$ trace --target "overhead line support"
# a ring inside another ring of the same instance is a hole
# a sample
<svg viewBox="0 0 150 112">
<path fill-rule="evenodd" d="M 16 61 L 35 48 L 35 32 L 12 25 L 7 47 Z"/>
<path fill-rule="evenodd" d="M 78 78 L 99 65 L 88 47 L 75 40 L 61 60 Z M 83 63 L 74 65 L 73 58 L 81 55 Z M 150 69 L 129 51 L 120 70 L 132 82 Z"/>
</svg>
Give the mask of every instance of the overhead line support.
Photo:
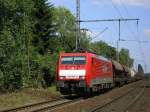
<svg viewBox="0 0 150 112">
<path fill-rule="evenodd" d="M 137 25 L 138 25 L 138 21 L 141 19 L 136 19 L 124 18 L 121 18 L 117 19 L 108 19 L 94 20 L 80 20 L 80 22 L 105 22 L 118 21 L 119 23 L 119 30 L 118 35 L 119 37 L 117 41 L 117 46 L 116 55 L 116 59 L 119 63 L 119 41 L 121 40 L 120 36 L 121 38 L 121 21 L 137 21 Z"/>
<path fill-rule="evenodd" d="M 77 5 L 76 10 L 76 50 L 78 50 L 80 43 L 80 0 L 76 0 Z"/>
<path fill-rule="evenodd" d="M 132 21 L 136 20 L 139 21 L 141 19 L 136 19 L 124 18 L 120 18 L 118 19 L 104 19 L 98 20 L 100 19 L 94 20 L 80 20 L 80 22 L 104 22 L 107 21 L 105 22 L 114 21 Z"/>
</svg>

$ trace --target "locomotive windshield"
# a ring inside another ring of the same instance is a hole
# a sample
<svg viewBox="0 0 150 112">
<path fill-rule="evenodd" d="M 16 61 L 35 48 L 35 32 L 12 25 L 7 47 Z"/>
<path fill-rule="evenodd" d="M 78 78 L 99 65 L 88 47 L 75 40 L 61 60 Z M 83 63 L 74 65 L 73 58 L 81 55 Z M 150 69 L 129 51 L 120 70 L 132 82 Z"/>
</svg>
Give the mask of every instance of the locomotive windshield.
<svg viewBox="0 0 150 112">
<path fill-rule="evenodd" d="M 63 56 L 61 59 L 61 64 L 79 64 L 77 65 L 81 64 L 81 65 L 85 64 L 86 60 L 85 56 Z"/>
</svg>

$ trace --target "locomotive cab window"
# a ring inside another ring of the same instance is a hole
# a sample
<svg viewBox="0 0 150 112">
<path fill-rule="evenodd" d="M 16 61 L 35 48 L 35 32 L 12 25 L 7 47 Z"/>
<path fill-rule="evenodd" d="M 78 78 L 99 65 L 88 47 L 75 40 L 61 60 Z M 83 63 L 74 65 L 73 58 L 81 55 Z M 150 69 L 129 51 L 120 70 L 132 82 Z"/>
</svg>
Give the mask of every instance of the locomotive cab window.
<svg viewBox="0 0 150 112">
<path fill-rule="evenodd" d="M 73 57 L 69 57 L 65 56 L 66 57 L 62 57 L 61 60 L 61 64 L 73 64 Z"/>
<path fill-rule="evenodd" d="M 75 64 L 80 65 L 78 64 L 84 65 L 86 63 L 86 59 L 85 56 L 63 56 L 61 59 L 61 64 L 73 64 L 77 65 Z"/>
<path fill-rule="evenodd" d="M 81 57 L 74 57 L 74 64 L 81 64 L 81 65 L 85 64 L 85 57 L 83 56 L 79 56 Z"/>
</svg>

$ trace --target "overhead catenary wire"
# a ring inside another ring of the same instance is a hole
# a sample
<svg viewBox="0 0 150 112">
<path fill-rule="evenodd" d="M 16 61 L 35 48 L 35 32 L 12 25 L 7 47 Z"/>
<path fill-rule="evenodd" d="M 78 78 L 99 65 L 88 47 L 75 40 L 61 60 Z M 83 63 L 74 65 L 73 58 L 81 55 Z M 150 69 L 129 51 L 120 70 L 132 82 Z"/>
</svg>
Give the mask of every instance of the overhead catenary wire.
<svg viewBox="0 0 150 112">
<path fill-rule="evenodd" d="M 144 54 L 141 44 L 142 43 L 142 41 L 140 41 L 139 34 L 138 34 L 139 33 L 138 27 L 139 27 L 139 24 L 137 20 L 137 36 L 134 34 L 134 32 L 132 31 L 131 27 L 127 24 L 127 28 L 131 34 L 133 35 L 133 37 L 135 38 L 135 40 L 138 39 L 138 41 L 139 41 L 138 44 L 139 44 L 139 50 L 141 52 L 141 55 L 142 57 L 145 57 Z M 122 5 L 122 6 L 126 12 L 127 15 L 129 15 L 129 12 L 126 6 L 124 4 L 122 0 L 119 0 Z M 112 4 L 114 8 L 122 18 L 122 15 L 119 9 L 113 2 L 112 0 Z M 144 59 L 143 59 L 143 62 L 145 63 Z M 145 67 L 146 68 L 146 67 Z M 146 70 L 146 69 L 145 70 Z"/>
<path fill-rule="evenodd" d="M 112 0 L 111 1 L 113 7 L 118 13 L 121 18 L 123 18 L 123 17 L 120 11 L 116 5 L 114 4 Z"/>
<path fill-rule="evenodd" d="M 139 49 L 143 58 L 144 57 L 144 53 L 142 47 L 141 47 L 141 43 L 138 37 L 138 35 L 137 36 L 139 42 L 138 43 L 139 43 Z M 114 8 L 122 18 L 122 15 L 118 7 L 113 3 L 113 1 L 112 1 L 112 4 Z M 122 2 L 122 0 L 120 0 L 120 2 L 124 8 L 128 16 L 129 15 L 129 13 L 125 5 L 124 5 L 124 3 Z M 127 28 L 134 35 L 134 32 L 132 31 L 131 28 L 128 26 L 128 28 Z M 137 21 L 137 34 L 138 34 L 138 21 Z M 136 37 L 136 36 L 133 36 L 133 37 Z M 128 24 L 127 24 L 128 25 Z M 135 38 L 136 39 L 136 38 Z M 118 44 L 118 43 L 117 44 Z"/>
<path fill-rule="evenodd" d="M 107 27 L 104 29 L 91 39 L 92 40 L 93 40 L 103 33 L 109 28 Z"/>
<path fill-rule="evenodd" d="M 134 21 L 134 20 L 138 21 L 140 19 L 135 19 L 125 18 L 121 18 L 119 19 L 109 19 L 95 20 L 80 20 L 80 22 L 107 22 L 112 21 L 110 22 L 114 21 L 118 21 L 119 23 L 119 28 L 118 26 L 119 32 L 118 33 L 119 39 L 117 41 L 117 50 L 116 55 L 116 59 L 119 63 L 119 42 L 121 38 L 121 29 L 120 31 L 121 27 L 121 21 Z"/>
<path fill-rule="evenodd" d="M 137 26 L 136 25 L 137 30 L 137 34 L 134 32 L 128 24 L 126 24 L 126 26 L 131 35 L 133 35 L 133 37 L 136 41 L 137 40 L 139 47 L 139 51 L 141 55 L 141 58 L 143 58 L 144 67 L 146 63 L 143 57 L 145 57 L 145 53 L 144 52 L 141 44 L 143 43 L 147 43 L 142 41 L 141 42 L 139 31 L 139 24 L 138 20 L 136 24 Z M 146 69 L 145 70 L 146 72 Z"/>
<path fill-rule="evenodd" d="M 128 10 L 126 6 L 123 2 L 124 1 L 120 0 L 120 2 L 122 5 L 122 6 L 124 9 L 128 17 L 130 15 Z"/>
<path fill-rule="evenodd" d="M 120 15 L 120 19 L 114 19 L 100 20 L 80 20 L 80 15 L 78 15 L 80 11 L 79 12 L 80 6 L 80 2 L 79 4 L 80 0 L 77 0 L 78 4 L 77 2 L 77 18 L 78 18 L 76 22 L 80 25 L 81 22 L 94 22 L 107 21 L 119 21 L 119 38 L 117 42 L 117 47 L 118 45 L 117 49 L 120 49 L 119 48 L 119 43 L 121 35 L 120 37 L 121 33 L 120 35 L 120 21 L 125 21 L 134 20 L 132 19 L 125 19 L 123 18 L 121 13 L 118 7 L 112 2 L 112 4 L 114 8 L 118 13 Z M 79 43 L 79 32 L 77 38 L 78 36 L 77 40 L 77 43 Z M 118 56 L 117 59 L 119 63 L 119 54 L 116 56 Z M 140 19 L 134 19 L 138 21 Z M 127 8 L 126 11 L 127 13 Z M 79 26 L 78 29 L 80 28 Z M 138 23 L 138 22 L 137 21 L 137 23 Z M 117 51 L 118 51 L 119 50 L 117 50 Z"/>
</svg>

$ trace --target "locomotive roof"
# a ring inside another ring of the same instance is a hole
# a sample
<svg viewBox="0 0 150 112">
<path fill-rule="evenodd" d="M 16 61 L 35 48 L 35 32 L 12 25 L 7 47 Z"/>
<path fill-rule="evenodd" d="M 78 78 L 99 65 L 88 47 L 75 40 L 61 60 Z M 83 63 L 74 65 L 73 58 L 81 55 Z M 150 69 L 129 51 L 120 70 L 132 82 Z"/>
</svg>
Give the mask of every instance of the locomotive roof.
<svg viewBox="0 0 150 112">
<path fill-rule="evenodd" d="M 82 56 L 88 53 L 80 53 L 76 52 L 74 53 L 62 53 L 59 55 L 66 56 Z"/>
<path fill-rule="evenodd" d="M 93 57 L 97 58 L 104 61 L 110 62 L 110 60 L 102 56 L 94 54 L 95 53 L 84 52 L 82 53 L 78 52 L 80 53 L 76 52 L 74 53 L 61 53 L 61 56 L 82 56 L 89 55 Z"/>
</svg>

